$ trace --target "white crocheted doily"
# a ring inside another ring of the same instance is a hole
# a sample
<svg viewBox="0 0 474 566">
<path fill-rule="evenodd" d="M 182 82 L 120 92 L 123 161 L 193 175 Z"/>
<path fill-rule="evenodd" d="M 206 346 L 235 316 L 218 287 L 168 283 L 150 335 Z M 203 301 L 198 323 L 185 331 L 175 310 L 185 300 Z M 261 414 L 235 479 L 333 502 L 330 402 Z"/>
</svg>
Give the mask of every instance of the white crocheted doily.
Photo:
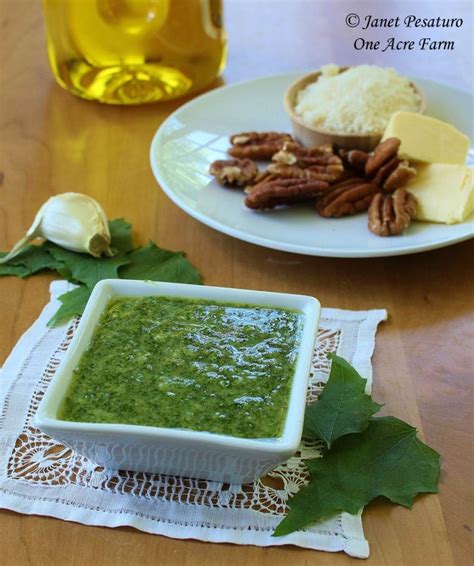
<svg viewBox="0 0 474 566">
<path fill-rule="evenodd" d="M 272 537 L 272 532 L 287 511 L 287 499 L 308 481 L 303 459 L 320 457 L 320 447 L 317 442 L 303 442 L 298 453 L 266 476 L 250 485 L 231 485 L 215 482 L 103 468 L 65 446 L 59 444 L 32 425 L 32 418 L 48 385 L 67 349 L 77 325 L 77 319 L 68 325 L 51 329 L 45 325 L 59 306 L 57 297 L 71 288 L 67 282 L 59 281 L 51 284 L 51 299 L 39 318 L 20 340 L 7 360 L 0 374 L 0 506 L 22 513 L 52 516 L 89 525 L 115 526 L 131 526 L 147 532 L 178 538 L 191 538 L 207 541 L 265 546 L 289 544 L 326 551 L 344 551 L 352 556 L 367 557 L 370 550 L 363 534 L 361 516 L 343 513 L 313 527 L 279 538 Z M 386 310 L 354 311 L 323 309 L 314 356 L 307 401 L 314 401 L 329 376 L 328 352 L 335 352 L 349 360 L 368 381 L 370 387 L 372 374 L 370 362 L 378 323 L 386 318 Z"/>
</svg>

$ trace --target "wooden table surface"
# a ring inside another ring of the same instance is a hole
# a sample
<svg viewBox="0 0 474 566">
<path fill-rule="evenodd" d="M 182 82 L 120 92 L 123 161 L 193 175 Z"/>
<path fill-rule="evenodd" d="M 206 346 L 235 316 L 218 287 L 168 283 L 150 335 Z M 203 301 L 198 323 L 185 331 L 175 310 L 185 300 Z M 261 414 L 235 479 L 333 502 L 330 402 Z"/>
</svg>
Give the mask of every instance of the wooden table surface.
<svg viewBox="0 0 474 566">
<path fill-rule="evenodd" d="M 136 242 L 153 239 L 163 247 L 186 251 L 191 261 L 201 270 L 207 284 L 313 294 L 326 306 L 353 309 L 388 308 L 389 320 L 379 330 L 374 360 L 374 398 L 385 403 L 384 413 L 396 415 L 419 427 L 427 442 L 442 454 L 443 462 L 439 494 L 419 497 L 411 511 L 378 500 L 364 512 L 364 526 L 371 548 L 370 564 L 467 564 L 471 555 L 473 450 L 468 431 L 472 426 L 473 312 L 473 248 L 472 241 L 419 255 L 363 260 L 329 259 L 294 255 L 253 246 L 220 234 L 185 215 L 157 188 L 148 163 L 148 148 L 154 131 L 181 102 L 126 108 L 108 107 L 75 98 L 54 84 L 47 64 L 39 2 L 31 0 L 1 0 L 0 120 L 1 126 L 0 169 L 4 174 L 0 192 L 0 249 L 8 249 L 28 228 L 38 208 L 52 194 L 73 190 L 89 194 L 101 202 L 110 218 L 124 216 L 133 223 Z M 414 73 L 420 61 L 418 74 L 469 88 L 472 74 L 471 2 L 454 3 L 451 12 L 461 11 L 469 34 L 453 30 L 460 49 L 444 56 L 362 53 L 352 50 L 353 30 L 347 30 L 342 19 L 354 2 L 285 1 L 228 1 L 226 23 L 229 35 L 229 62 L 222 81 L 226 83 L 276 72 L 314 67 L 329 62 L 370 62 L 397 66 L 401 72 Z M 342 554 L 330 554 L 289 547 L 267 549 L 169 539 L 128 529 L 93 528 L 53 519 L 1 511 L 0 516 L 0 563 L 5 564 L 190 564 L 344 564 L 357 561 Z M 0 364 L 18 339 L 33 322 L 48 299 L 50 276 L 44 275 L 25 280 L 8 277 L 0 279 Z M 411 10 L 425 17 L 428 3 L 411 3 Z M 357 3 L 361 12 L 377 11 L 374 3 Z M 400 2 L 392 2 L 387 11 L 403 11 Z M 445 3 L 432 7 L 434 13 L 446 11 Z"/>
</svg>

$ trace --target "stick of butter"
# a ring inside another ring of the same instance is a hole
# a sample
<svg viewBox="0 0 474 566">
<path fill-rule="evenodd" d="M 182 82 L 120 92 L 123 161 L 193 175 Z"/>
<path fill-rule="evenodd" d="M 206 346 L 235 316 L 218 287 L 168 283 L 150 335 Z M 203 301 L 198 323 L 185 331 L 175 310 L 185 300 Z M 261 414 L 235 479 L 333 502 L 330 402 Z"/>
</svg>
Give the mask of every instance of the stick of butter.
<svg viewBox="0 0 474 566">
<path fill-rule="evenodd" d="M 398 153 L 411 161 L 416 161 L 430 163 L 442 163 L 465 164 L 470 144 L 469 138 L 450 124 L 434 118 L 411 112 L 400 111 L 393 114 L 388 123 L 383 136 L 383 140 L 390 137 L 398 137 L 402 142 Z"/>
<path fill-rule="evenodd" d="M 435 163 L 437 164 L 423 164 L 417 166 L 417 175 L 407 184 L 406 189 L 416 197 L 418 204 L 417 220 L 437 222 L 449 224 L 458 223 L 464 221 L 474 209 L 474 170 L 463 165 Z"/>
</svg>

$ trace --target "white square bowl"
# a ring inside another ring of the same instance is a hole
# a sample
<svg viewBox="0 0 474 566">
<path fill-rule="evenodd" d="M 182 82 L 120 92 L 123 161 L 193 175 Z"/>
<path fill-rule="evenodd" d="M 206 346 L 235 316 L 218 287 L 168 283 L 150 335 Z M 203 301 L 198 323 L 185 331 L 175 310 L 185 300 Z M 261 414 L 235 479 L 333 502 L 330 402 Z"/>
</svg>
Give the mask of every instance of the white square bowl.
<svg viewBox="0 0 474 566">
<path fill-rule="evenodd" d="M 313 350 L 320 314 L 320 304 L 314 297 L 299 295 L 171 283 L 111 279 L 100 281 L 95 287 L 63 361 L 52 380 L 35 416 L 35 425 L 46 433 L 102 466 L 118 469 L 125 469 L 206 479 L 232 483 L 247 483 L 253 481 L 293 455 L 298 448 L 302 432 L 307 387 Z M 78 364 L 82 354 L 87 348 L 101 315 L 111 298 L 122 297 L 156 296 L 181 297 L 273 307 L 294 309 L 304 315 L 303 325 L 284 429 L 281 437 L 269 439 L 249 439 L 198 431 L 123 424 L 84 423 L 59 420 L 57 416 L 72 377 L 73 371 Z"/>
</svg>

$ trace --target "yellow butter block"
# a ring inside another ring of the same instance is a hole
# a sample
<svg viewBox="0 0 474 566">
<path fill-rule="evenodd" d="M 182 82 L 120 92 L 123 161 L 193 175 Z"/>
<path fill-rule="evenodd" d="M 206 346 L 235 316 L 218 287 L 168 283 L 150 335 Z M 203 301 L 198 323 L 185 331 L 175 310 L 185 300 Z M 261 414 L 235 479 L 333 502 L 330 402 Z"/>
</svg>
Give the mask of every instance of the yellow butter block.
<svg viewBox="0 0 474 566">
<path fill-rule="evenodd" d="M 474 170 L 464 165 L 446 164 L 435 163 L 437 164 L 424 164 L 416 166 L 417 174 L 407 185 L 406 189 L 416 197 L 418 204 L 417 220 L 454 224 L 464 221 L 474 209 Z"/>
<path fill-rule="evenodd" d="M 411 112 L 400 111 L 393 114 L 385 130 L 383 138 L 396 137 L 401 140 L 399 154 L 411 161 L 430 163 L 440 163 L 465 164 L 470 144 L 469 138 L 450 124 L 434 118 Z"/>
</svg>

